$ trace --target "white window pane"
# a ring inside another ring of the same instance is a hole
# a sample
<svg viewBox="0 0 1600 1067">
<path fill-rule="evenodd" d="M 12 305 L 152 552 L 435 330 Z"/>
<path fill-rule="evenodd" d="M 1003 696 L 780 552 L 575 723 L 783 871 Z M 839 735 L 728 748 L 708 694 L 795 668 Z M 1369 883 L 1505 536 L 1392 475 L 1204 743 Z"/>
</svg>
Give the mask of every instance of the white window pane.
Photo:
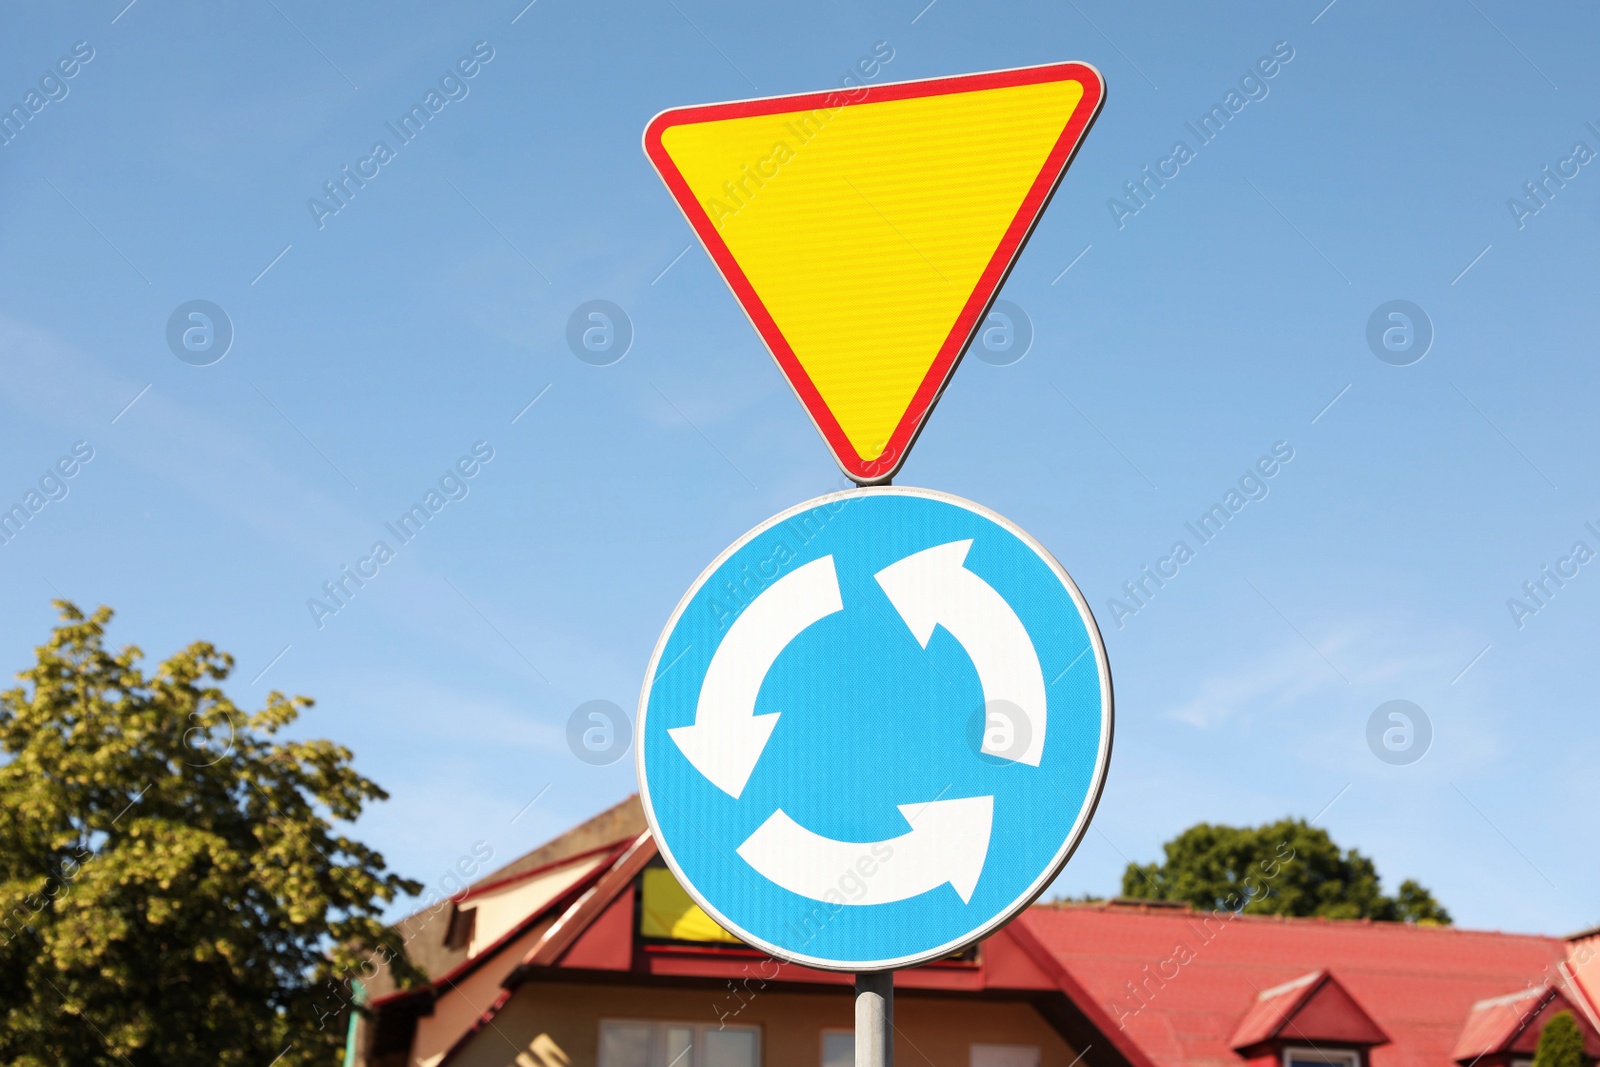
<svg viewBox="0 0 1600 1067">
<path fill-rule="evenodd" d="M 665 1052 L 665 1067 L 694 1067 L 694 1056 L 692 1051 L 694 1034 L 693 1028 L 689 1026 L 670 1026 L 666 1029 Z"/>
<path fill-rule="evenodd" d="M 854 1036 L 853 1032 L 827 1031 L 823 1033 L 822 1060 L 822 1067 L 854 1067 Z"/>
<path fill-rule="evenodd" d="M 741 1029 L 727 1029 L 723 1030 L 707 1029 L 704 1034 L 701 1061 L 698 1067 L 758 1067 L 757 1054 L 757 1036 L 755 1030 Z"/>
<path fill-rule="evenodd" d="M 971 1067 L 1039 1067 L 1040 1059 L 1040 1051 L 1037 1047 L 1013 1045 L 983 1044 L 971 1045 L 970 1062 Z"/>
<path fill-rule="evenodd" d="M 599 1054 L 599 1067 L 651 1067 L 649 1060 L 652 1028 L 647 1024 L 604 1023 L 602 1027 Z"/>
</svg>

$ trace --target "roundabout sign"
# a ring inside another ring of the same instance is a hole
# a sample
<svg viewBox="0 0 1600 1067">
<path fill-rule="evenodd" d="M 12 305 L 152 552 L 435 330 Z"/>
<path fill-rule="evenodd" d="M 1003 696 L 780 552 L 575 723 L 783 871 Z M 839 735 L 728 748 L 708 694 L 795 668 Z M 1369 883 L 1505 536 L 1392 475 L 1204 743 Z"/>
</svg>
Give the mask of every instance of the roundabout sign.
<svg viewBox="0 0 1600 1067">
<path fill-rule="evenodd" d="M 865 972 L 911 966 L 950 954 L 991 932 L 1029 904 L 1060 872 L 1087 827 L 1103 785 L 1112 740 L 1112 691 L 1105 651 L 1087 604 L 1069 576 L 1042 546 L 1013 524 L 974 503 L 931 490 L 882 487 L 831 494 L 770 518 L 722 553 L 683 597 L 655 649 L 639 704 L 637 760 L 643 806 L 662 855 L 696 902 L 731 933 L 783 960 L 826 969 Z"/>
</svg>

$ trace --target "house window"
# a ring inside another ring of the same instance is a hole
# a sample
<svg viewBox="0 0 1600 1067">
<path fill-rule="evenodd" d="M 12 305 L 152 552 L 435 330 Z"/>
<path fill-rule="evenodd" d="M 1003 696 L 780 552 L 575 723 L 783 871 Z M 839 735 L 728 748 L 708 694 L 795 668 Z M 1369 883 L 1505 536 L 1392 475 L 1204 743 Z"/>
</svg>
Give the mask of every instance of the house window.
<svg viewBox="0 0 1600 1067">
<path fill-rule="evenodd" d="M 444 943 L 447 948 L 456 949 L 466 948 L 470 945 L 475 931 L 476 907 L 463 910 L 453 905 Z"/>
<path fill-rule="evenodd" d="M 759 1031 L 756 1027 L 707 1025 L 669 1022 L 604 1020 L 601 1024 L 598 1067 L 760 1067 Z"/>
<path fill-rule="evenodd" d="M 821 1067 L 854 1067 L 854 1032 L 847 1030 L 825 1030 L 822 1034 L 822 1054 Z"/>
<path fill-rule="evenodd" d="M 1345 1067 L 1362 1067 L 1361 1058 L 1358 1052 L 1350 1050 L 1304 1047 L 1290 1047 L 1283 1050 L 1283 1067 Z"/>
<path fill-rule="evenodd" d="M 1040 1067 L 1040 1048 L 1033 1046 L 990 1044 L 972 1044 L 970 1048 L 970 1067 Z"/>
</svg>

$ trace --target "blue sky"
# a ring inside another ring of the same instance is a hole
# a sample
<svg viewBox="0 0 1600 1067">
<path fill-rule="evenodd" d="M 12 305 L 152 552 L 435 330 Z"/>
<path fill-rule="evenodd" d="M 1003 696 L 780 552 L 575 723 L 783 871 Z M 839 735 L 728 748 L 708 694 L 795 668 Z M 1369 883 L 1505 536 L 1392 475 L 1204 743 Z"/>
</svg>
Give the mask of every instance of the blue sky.
<svg viewBox="0 0 1600 1067">
<path fill-rule="evenodd" d="M 52 596 L 117 608 L 115 636 L 159 657 L 201 636 L 237 654 L 236 700 L 254 706 L 270 687 L 317 698 L 303 730 L 340 740 L 391 794 L 358 828 L 403 873 L 434 883 L 480 840 L 506 860 L 633 791 L 632 759 L 594 767 L 568 750 L 567 718 L 591 699 L 632 707 L 660 627 L 699 570 L 753 524 L 840 481 L 823 445 L 704 252 L 686 225 L 639 148 L 644 124 L 663 107 L 828 88 L 881 41 L 894 50 L 880 81 L 1068 60 L 1093 62 L 1107 79 L 1107 104 L 1002 294 L 1032 320 L 1032 350 L 1014 365 L 965 361 L 898 480 L 968 496 L 1016 521 L 1057 554 L 1099 614 L 1118 690 L 1118 742 L 1100 815 L 1054 891 L 1114 893 L 1123 867 L 1191 823 L 1306 816 L 1375 858 L 1389 886 L 1417 877 L 1466 925 L 1559 933 L 1595 923 L 1600 746 L 1593 722 L 1600 565 L 1587 564 L 1520 620 L 1506 603 L 1598 529 L 1594 263 L 1600 167 L 1573 160 L 1576 141 L 1599 152 L 1600 81 L 1591 53 L 1600 14 L 1576 3 L 1525 10 L 1500 0 L 1381 6 L 1362 0 L 1198 6 L 897 1 L 865 4 L 569 3 L 314 5 L 295 0 L 111 3 L 16 6 L 0 46 L 0 103 L 50 98 L 0 150 L 0 499 L 17 503 L 80 440 L 94 455 L 0 552 L 0 660 L 19 670 L 52 623 Z M 336 614 L 317 621 L 306 605 L 480 441 L 494 452 L 444 509 Z M 1280 441 L 1294 458 L 1134 615 L 1109 604 Z M 317 219 L 306 205 L 478 45 L 480 59 L 441 111 L 335 214 Z M 1134 215 L 1109 205 L 1216 104 L 1281 41 L 1294 57 Z M 600 367 L 575 358 L 564 337 L 572 310 L 597 298 L 625 308 L 635 335 L 625 359 Z M 204 367 L 178 360 L 165 339 L 169 315 L 197 298 L 221 306 L 235 332 L 226 358 Z M 1391 300 L 1413 301 L 1433 325 L 1427 356 L 1404 367 L 1380 360 L 1366 342 L 1369 316 Z M 1368 749 L 1368 718 L 1396 698 L 1424 709 L 1433 738 L 1422 760 L 1393 766 Z M 1566 162 L 1568 177 L 1540 203 L 1523 188 Z"/>
</svg>

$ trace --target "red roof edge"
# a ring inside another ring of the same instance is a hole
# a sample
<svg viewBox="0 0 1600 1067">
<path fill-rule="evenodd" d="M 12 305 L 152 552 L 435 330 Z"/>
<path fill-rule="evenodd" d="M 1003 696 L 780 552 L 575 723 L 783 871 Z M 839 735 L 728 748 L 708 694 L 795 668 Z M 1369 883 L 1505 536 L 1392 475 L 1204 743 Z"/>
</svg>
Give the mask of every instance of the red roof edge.
<svg viewBox="0 0 1600 1067">
<path fill-rule="evenodd" d="M 375 997 L 369 1003 L 369 1008 L 375 1010 L 400 1003 L 407 999 L 436 994 L 441 986 L 453 983 L 469 975 L 496 955 L 552 911 L 566 911 L 611 870 L 615 863 L 615 855 L 620 855 L 624 850 L 614 843 L 605 847 L 615 854 L 610 863 L 603 862 L 542 908 L 531 913 L 477 954 L 437 977 L 430 977 L 427 984 Z"/>
<path fill-rule="evenodd" d="M 1144 1052 L 1090 995 L 1028 927 L 1022 915 L 1004 928 L 1036 965 L 1050 977 L 1061 991 L 1132 1067 L 1158 1067 L 1154 1060 Z"/>
<path fill-rule="evenodd" d="M 1568 998 L 1596 1029 L 1600 1032 L 1600 995 L 1600 986 L 1591 991 L 1577 975 L 1591 957 L 1593 950 L 1588 944 L 1578 945 L 1581 941 L 1600 937 L 1600 926 L 1570 936 L 1566 939 L 1575 946 L 1569 953 L 1567 958 L 1557 963 L 1555 969 L 1558 979 L 1555 984 L 1566 994 Z M 1600 948 L 1600 939 L 1595 946 Z"/>
<path fill-rule="evenodd" d="M 647 829 L 635 839 L 611 862 L 591 874 L 600 876 L 580 892 L 570 893 L 563 899 L 565 906 L 560 916 L 523 959 L 504 979 L 502 990 L 495 1000 L 447 1051 L 435 1067 L 449 1067 L 457 1053 L 473 1035 L 491 1023 L 514 993 L 529 968 L 554 963 L 579 935 L 591 919 L 624 889 L 656 853 L 650 833 Z M 586 877 L 580 885 L 592 881 Z"/>
<path fill-rule="evenodd" d="M 534 946 L 505 980 L 507 988 L 519 984 L 527 968 L 555 965 L 587 926 L 623 891 L 658 852 L 651 833 L 647 829 L 624 851 L 619 855 L 592 888 L 570 906 Z"/>
<path fill-rule="evenodd" d="M 497 880 L 472 886 L 462 896 L 451 898 L 459 905 L 487 893 L 593 857 L 602 853 L 615 851 L 631 842 L 631 837 L 608 842 L 585 851 L 573 854 L 540 866 L 516 873 Z"/>
</svg>

